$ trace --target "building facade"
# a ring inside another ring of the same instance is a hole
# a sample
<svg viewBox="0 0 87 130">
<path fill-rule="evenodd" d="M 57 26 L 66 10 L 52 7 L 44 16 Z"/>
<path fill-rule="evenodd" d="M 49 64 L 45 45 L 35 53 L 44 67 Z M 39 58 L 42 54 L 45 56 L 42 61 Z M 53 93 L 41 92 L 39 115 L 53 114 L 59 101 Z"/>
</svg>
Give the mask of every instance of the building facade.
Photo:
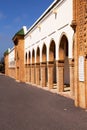
<svg viewBox="0 0 87 130">
<path fill-rule="evenodd" d="M 87 66 L 87 35 L 86 31 L 87 27 L 87 1 L 85 0 L 55 0 L 49 7 L 41 16 L 28 30 L 24 27 L 18 32 L 17 32 L 13 38 L 14 45 L 14 49 L 11 51 L 6 55 L 5 56 L 6 74 L 10 76 L 15 78 L 17 80 L 24 82 L 29 82 L 27 83 L 38 85 L 36 86 L 46 87 L 50 90 L 52 89 L 56 89 L 58 93 L 67 91 L 68 89 L 70 92 L 70 94 L 73 98 L 75 102 L 75 106 L 79 106 L 83 108 L 87 108 L 87 76 Z M 14 71 L 12 66 L 13 65 L 14 62 Z M 10 67 L 8 66 L 11 65 Z"/>
</svg>

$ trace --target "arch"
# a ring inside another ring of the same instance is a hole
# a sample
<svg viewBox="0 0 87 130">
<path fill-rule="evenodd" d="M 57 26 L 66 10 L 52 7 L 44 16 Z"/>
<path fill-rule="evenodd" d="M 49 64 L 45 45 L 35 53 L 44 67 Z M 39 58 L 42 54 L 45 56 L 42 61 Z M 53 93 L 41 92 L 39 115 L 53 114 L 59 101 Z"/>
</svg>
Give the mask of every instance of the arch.
<svg viewBox="0 0 87 130">
<path fill-rule="evenodd" d="M 49 61 L 54 61 L 56 57 L 56 50 L 55 41 L 53 40 L 52 39 L 50 44 L 49 51 Z"/>
<path fill-rule="evenodd" d="M 46 62 L 47 60 L 47 56 L 46 58 L 47 54 L 47 48 L 45 44 L 44 43 L 42 50 L 42 62 Z"/>
<path fill-rule="evenodd" d="M 45 44 L 43 44 L 42 51 L 42 64 L 43 64 L 41 68 L 41 82 L 42 86 L 46 87 L 47 85 L 48 77 L 47 72 L 48 74 L 47 67 L 47 48 Z"/>
<path fill-rule="evenodd" d="M 35 71 L 35 50 L 33 48 L 32 53 L 32 58 L 31 71 L 31 83 L 33 83 L 34 84 L 36 80 Z"/>
<path fill-rule="evenodd" d="M 25 62 L 27 65 L 27 56 L 28 58 L 27 53 L 26 51 L 25 58 Z"/>
<path fill-rule="evenodd" d="M 50 43 L 49 50 L 49 61 L 51 61 L 53 65 L 53 73 L 52 71 L 53 75 L 53 82 L 55 85 L 56 81 L 56 61 L 55 63 L 56 57 L 56 45 L 54 40 L 52 39 Z"/>
<path fill-rule="evenodd" d="M 68 46 L 68 40 L 66 35 L 64 34 L 63 34 L 60 41 L 59 50 L 59 60 L 64 60 L 65 56 L 68 56 L 69 55 Z"/>
<path fill-rule="evenodd" d="M 32 55 L 32 64 L 36 63 L 35 62 L 35 50 L 33 48 Z"/>
<path fill-rule="evenodd" d="M 41 48 L 37 47 L 36 56 L 36 63 L 40 63 L 40 49 Z"/>
<path fill-rule="evenodd" d="M 36 54 L 36 84 L 39 85 L 40 85 L 41 76 L 40 65 L 40 49 L 41 48 L 37 47 Z"/>
<path fill-rule="evenodd" d="M 68 50 L 69 46 L 68 48 L 69 44 L 68 39 L 66 35 L 64 34 L 63 34 L 60 41 L 59 50 L 59 60 L 63 62 L 64 62 L 64 70 L 63 75 L 62 75 L 64 79 L 63 84 L 66 85 L 70 86 L 70 76 L 69 63 L 69 58 L 68 60 L 69 52 L 69 48 Z"/>
<path fill-rule="evenodd" d="M 30 65 L 31 55 L 31 54 L 29 50 L 28 57 L 28 62 Z"/>
</svg>

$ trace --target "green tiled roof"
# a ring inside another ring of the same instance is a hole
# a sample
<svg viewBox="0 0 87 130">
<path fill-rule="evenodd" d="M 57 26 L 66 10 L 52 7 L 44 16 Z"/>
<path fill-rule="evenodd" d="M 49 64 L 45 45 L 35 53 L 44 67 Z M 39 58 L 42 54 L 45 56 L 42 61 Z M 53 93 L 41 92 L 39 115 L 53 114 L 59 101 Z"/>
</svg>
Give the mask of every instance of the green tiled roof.
<svg viewBox="0 0 87 130">
<path fill-rule="evenodd" d="M 24 35 L 24 29 L 22 27 L 22 29 L 18 31 L 15 35 Z"/>
<path fill-rule="evenodd" d="M 21 29 L 16 33 L 12 39 L 12 40 L 17 36 L 24 36 L 25 35 L 24 30 L 24 28 Z"/>
<path fill-rule="evenodd" d="M 4 52 L 4 56 L 5 56 L 9 53 L 8 49 Z"/>
<path fill-rule="evenodd" d="M 24 29 L 22 28 L 18 33 L 17 31 L 17 35 L 24 35 Z"/>
</svg>

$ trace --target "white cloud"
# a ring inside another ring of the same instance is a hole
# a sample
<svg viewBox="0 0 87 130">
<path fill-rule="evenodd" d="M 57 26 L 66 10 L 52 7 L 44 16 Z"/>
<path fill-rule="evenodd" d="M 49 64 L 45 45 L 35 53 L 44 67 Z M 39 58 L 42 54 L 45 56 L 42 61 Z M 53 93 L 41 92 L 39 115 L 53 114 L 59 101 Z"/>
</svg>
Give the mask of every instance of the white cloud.
<svg viewBox="0 0 87 130">
<path fill-rule="evenodd" d="M 20 17 L 16 17 L 14 20 L 15 23 L 19 23 L 21 20 L 21 18 Z"/>
<path fill-rule="evenodd" d="M 6 18 L 6 17 L 1 11 L 0 14 L 0 20 Z"/>
</svg>

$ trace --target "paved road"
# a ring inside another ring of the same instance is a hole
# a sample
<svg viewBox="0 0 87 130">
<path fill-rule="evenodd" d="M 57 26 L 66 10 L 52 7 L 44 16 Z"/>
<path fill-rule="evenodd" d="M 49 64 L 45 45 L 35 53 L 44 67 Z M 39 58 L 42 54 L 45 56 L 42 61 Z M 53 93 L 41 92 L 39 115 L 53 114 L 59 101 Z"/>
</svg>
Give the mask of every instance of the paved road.
<svg viewBox="0 0 87 130">
<path fill-rule="evenodd" d="M 18 83 L 13 79 L 10 78 L 3 75 L 0 75 L 0 130 L 87 130 L 87 113 L 86 111 L 79 108 L 76 108 L 75 109 L 73 100 L 66 98 L 62 97 L 59 95 L 51 93 L 52 92 L 45 91 L 39 88 L 23 83 Z"/>
</svg>

